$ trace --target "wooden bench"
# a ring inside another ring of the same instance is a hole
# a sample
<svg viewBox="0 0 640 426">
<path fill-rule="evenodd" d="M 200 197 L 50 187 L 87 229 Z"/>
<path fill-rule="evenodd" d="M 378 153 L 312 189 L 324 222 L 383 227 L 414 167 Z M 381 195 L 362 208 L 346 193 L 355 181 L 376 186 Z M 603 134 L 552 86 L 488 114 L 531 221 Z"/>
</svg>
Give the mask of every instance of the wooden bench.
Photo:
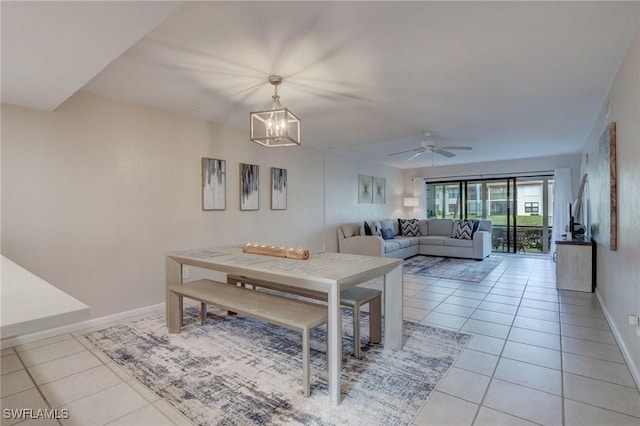
<svg viewBox="0 0 640 426">
<path fill-rule="evenodd" d="M 303 344 L 302 350 L 303 366 L 303 390 L 306 397 L 310 395 L 309 370 L 309 333 L 311 329 L 326 323 L 328 318 L 327 307 L 286 297 L 254 291 L 220 282 L 204 279 L 167 287 L 169 305 L 168 310 L 169 324 L 182 324 L 182 298 L 185 297 L 199 301 L 203 304 L 209 304 L 247 316 L 290 329 L 302 332 Z M 174 330 L 170 328 L 169 332 L 180 332 Z M 174 317 L 179 314 L 179 318 Z"/>
<path fill-rule="evenodd" d="M 362 287 L 351 287 L 341 291 L 341 305 L 349 307 L 353 309 L 353 322 L 354 356 L 361 359 L 360 334 L 360 307 L 369 303 L 369 341 L 372 343 L 380 343 L 382 338 L 381 333 L 381 321 L 382 312 L 381 291 Z M 243 287 L 248 284 L 254 287 L 260 287 L 285 292 L 327 302 L 327 294 L 323 292 L 313 290 L 290 287 L 278 283 L 229 274 L 227 277 L 227 283 L 236 285 L 240 284 Z M 206 304 L 201 304 L 201 320 L 203 321 L 206 314 Z"/>
</svg>

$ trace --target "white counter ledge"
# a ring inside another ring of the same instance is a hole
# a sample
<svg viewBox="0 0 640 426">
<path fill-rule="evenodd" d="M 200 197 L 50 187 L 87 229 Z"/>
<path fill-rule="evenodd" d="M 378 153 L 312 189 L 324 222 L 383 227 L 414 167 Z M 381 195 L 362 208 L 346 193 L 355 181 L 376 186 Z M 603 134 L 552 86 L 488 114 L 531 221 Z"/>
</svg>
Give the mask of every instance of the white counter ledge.
<svg viewBox="0 0 640 426">
<path fill-rule="evenodd" d="M 5 338 L 37 332 L 82 321 L 89 319 L 89 307 L 3 256 L 2 255 L 0 270 L 0 338 Z"/>
</svg>

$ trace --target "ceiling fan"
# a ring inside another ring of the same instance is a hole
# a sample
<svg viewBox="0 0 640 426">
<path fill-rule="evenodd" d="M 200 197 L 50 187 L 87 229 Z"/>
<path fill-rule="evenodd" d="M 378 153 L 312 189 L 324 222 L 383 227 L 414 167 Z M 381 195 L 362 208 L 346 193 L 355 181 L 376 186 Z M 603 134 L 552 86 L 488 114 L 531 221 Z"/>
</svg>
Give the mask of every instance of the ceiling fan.
<svg viewBox="0 0 640 426">
<path fill-rule="evenodd" d="M 434 141 L 433 140 L 434 132 L 424 132 L 425 140 L 420 143 L 420 147 L 413 149 L 389 154 L 389 156 L 393 156 L 411 152 L 415 153 L 404 161 L 410 161 L 416 158 L 426 152 L 430 152 L 442 155 L 450 158 L 457 155 L 447 150 L 471 150 L 473 147 L 465 146 L 441 146 Z"/>
</svg>

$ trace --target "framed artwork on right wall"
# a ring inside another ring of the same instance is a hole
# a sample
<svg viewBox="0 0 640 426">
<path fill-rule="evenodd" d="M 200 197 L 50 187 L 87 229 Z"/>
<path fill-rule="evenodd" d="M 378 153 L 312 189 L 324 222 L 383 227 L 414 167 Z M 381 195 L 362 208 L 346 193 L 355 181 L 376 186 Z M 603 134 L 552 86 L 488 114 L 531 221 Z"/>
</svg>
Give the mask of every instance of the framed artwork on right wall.
<svg viewBox="0 0 640 426">
<path fill-rule="evenodd" d="M 606 246 L 606 240 L 608 239 L 609 250 L 613 251 L 617 251 L 617 181 L 616 122 L 611 122 L 607 126 L 599 141 L 599 171 L 603 185 L 601 189 L 602 198 L 599 204 L 598 214 L 600 222 L 598 233 L 601 240 L 600 242 Z"/>
</svg>

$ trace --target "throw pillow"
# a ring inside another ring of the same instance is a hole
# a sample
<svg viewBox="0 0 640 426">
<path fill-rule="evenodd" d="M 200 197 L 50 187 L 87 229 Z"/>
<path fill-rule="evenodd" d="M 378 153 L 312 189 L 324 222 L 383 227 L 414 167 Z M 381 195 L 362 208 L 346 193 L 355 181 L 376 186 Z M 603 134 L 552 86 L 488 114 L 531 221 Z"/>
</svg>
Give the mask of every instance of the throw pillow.
<svg viewBox="0 0 640 426">
<path fill-rule="evenodd" d="M 364 234 L 369 236 L 372 235 L 372 231 L 370 226 L 365 220 L 364 225 Z"/>
<path fill-rule="evenodd" d="M 461 239 L 468 240 L 472 239 L 473 229 L 473 221 L 464 221 L 462 220 L 457 222 L 453 238 L 457 239 Z"/>
<path fill-rule="evenodd" d="M 380 221 L 376 221 L 372 223 L 373 228 L 371 232 L 375 232 L 375 235 L 382 237 L 382 227 Z"/>
<path fill-rule="evenodd" d="M 390 229 L 394 230 L 394 236 L 397 232 L 398 233 L 400 232 L 393 229 L 395 228 L 394 223 L 394 222 L 397 223 L 397 222 L 391 219 L 384 219 L 380 221 L 381 225 L 380 229 Z"/>
<path fill-rule="evenodd" d="M 474 220 L 473 223 L 473 227 L 472 234 L 474 234 L 479 228 L 479 222 L 478 220 Z"/>
<path fill-rule="evenodd" d="M 402 236 L 412 237 L 413 236 L 420 236 L 419 223 L 417 219 L 398 219 Z"/>
<path fill-rule="evenodd" d="M 382 238 L 385 240 L 394 239 L 394 234 L 392 228 L 382 229 Z"/>
</svg>

